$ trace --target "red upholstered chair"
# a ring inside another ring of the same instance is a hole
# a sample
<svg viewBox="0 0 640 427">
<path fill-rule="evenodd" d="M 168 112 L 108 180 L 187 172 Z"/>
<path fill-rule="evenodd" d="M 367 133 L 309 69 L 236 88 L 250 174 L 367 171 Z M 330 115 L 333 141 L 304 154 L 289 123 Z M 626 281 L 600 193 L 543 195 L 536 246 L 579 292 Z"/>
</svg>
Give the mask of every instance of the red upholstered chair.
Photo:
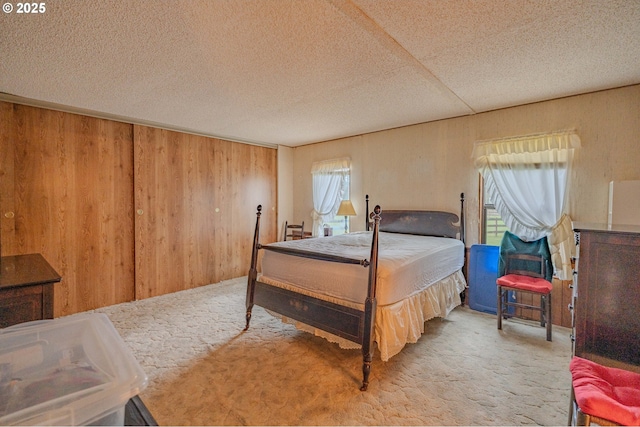
<svg viewBox="0 0 640 427">
<path fill-rule="evenodd" d="M 589 425 L 593 423 L 601 425 L 617 425 L 636 426 L 640 425 L 640 374 L 626 370 L 604 366 L 587 359 L 574 356 L 569 364 L 572 377 L 572 401 L 569 422 L 571 426 L 575 414 L 575 425 Z"/>
<path fill-rule="evenodd" d="M 546 261 L 544 257 L 539 255 L 516 253 L 510 253 L 505 255 L 505 270 L 503 275 L 497 279 L 497 328 L 502 330 L 502 320 L 511 317 L 517 317 L 515 310 L 509 310 L 510 307 L 533 309 L 540 312 L 540 322 L 542 327 L 546 326 L 547 341 L 552 341 L 551 299 L 552 283 L 545 279 L 545 267 Z M 509 301 L 509 292 L 532 294 L 540 297 L 540 306 Z M 532 269 L 524 269 L 524 264 L 540 266 Z"/>
</svg>

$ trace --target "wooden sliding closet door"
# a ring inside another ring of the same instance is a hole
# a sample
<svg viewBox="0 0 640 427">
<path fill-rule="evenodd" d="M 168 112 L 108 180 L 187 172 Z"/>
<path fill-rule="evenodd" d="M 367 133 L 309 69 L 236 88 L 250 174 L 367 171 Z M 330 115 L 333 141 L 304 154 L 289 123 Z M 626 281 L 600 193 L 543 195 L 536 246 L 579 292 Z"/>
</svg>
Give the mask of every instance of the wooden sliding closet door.
<svg viewBox="0 0 640 427">
<path fill-rule="evenodd" d="M 276 152 L 271 149 L 142 126 L 134 125 L 134 151 L 136 300 L 205 285 L 248 274 L 256 208 L 259 203 L 265 206 L 262 222 L 264 227 L 263 235 L 265 239 L 275 240 Z"/>
<path fill-rule="evenodd" d="M 4 256 L 17 254 L 15 234 L 15 175 L 14 171 L 15 159 L 14 127 L 11 123 L 14 119 L 13 103 L 0 102 L 0 256 Z"/>
<path fill-rule="evenodd" d="M 132 125 L 44 109 L 5 103 L 0 110 L 2 127 L 0 151 L 2 158 L 2 255 L 41 253 L 62 277 L 62 281 L 54 286 L 54 317 L 61 316 L 127 301 L 133 300 L 133 162 Z"/>
</svg>

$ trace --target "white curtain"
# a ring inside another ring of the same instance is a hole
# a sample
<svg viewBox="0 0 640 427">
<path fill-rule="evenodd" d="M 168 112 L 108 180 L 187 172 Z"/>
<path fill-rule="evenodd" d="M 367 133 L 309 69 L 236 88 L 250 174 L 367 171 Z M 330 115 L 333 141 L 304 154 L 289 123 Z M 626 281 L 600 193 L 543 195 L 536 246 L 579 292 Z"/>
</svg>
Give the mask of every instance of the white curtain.
<svg viewBox="0 0 640 427">
<path fill-rule="evenodd" d="M 322 227 L 325 222 L 330 221 L 335 217 L 337 212 L 345 190 L 346 180 L 350 170 L 350 159 L 346 158 L 342 158 L 313 163 L 311 172 L 313 176 L 313 200 L 314 210 L 312 211 L 313 225 L 313 236 L 323 236 Z"/>
<path fill-rule="evenodd" d="M 481 141 L 474 144 L 473 157 L 475 165 L 483 176 L 487 196 L 493 203 L 510 231 L 525 241 L 536 240 L 547 235 L 551 253 L 555 276 L 563 280 L 568 280 L 571 276 L 571 258 L 575 251 L 570 217 L 565 212 L 568 186 L 574 150 L 580 147 L 580 138 L 573 132 L 560 132 L 552 134 L 537 135 L 490 141 Z"/>
</svg>

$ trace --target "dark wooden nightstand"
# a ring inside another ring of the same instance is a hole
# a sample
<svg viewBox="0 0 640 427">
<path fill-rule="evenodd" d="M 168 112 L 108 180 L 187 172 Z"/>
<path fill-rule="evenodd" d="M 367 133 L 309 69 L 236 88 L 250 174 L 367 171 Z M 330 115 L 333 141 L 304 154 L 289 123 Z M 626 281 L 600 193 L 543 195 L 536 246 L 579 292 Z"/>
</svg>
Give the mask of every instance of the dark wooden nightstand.
<svg viewBox="0 0 640 427">
<path fill-rule="evenodd" d="M 53 285 L 61 280 L 61 277 L 48 263 L 41 254 L 30 254 L 0 257 L 0 328 L 6 327 L 23 322 L 53 318 Z"/>
</svg>

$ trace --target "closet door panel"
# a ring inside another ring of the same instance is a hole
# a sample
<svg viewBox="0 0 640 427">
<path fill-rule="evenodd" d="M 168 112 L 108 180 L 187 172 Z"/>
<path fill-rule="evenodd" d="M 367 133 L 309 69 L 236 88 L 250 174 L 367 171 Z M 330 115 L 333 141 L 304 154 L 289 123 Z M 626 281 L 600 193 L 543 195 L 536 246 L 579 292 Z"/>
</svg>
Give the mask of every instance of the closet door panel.
<svg viewBox="0 0 640 427">
<path fill-rule="evenodd" d="M 135 263 L 136 267 L 135 290 L 135 298 L 140 299 L 186 289 L 183 277 L 183 230 L 185 223 L 183 212 L 183 198 L 181 188 L 183 184 L 181 145 L 187 136 L 150 127 L 134 125 L 134 187 L 136 216 L 135 217 Z"/>
<path fill-rule="evenodd" d="M 15 223 L 15 199 L 14 195 L 15 189 L 14 171 L 15 155 L 15 137 L 14 139 L 15 127 L 13 124 L 16 119 L 13 103 L 0 102 L 0 145 L 0 256 L 6 256 L 16 254 Z"/>
<path fill-rule="evenodd" d="M 140 299 L 210 284 L 247 274 L 250 260 L 250 248 L 255 219 L 255 207 L 260 203 L 275 207 L 276 175 L 276 150 L 142 126 L 134 125 L 135 165 L 135 210 L 136 298 Z M 266 238 L 275 238 L 275 210 L 264 218 Z"/>
<path fill-rule="evenodd" d="M 277 196 L 277 150 L 243 144 L 233 144 L 231 158 L 232 171 L 228 188 L 235 202 L 232 206 L 233 213 L 229 227 L 240 238 L 235 238 L 231 241 L 232 253 L 245 255 L 241 257 L 232 257 L 228 266 L 232 277 L 247 275 L 250 261 L 256 218 L 256 209 L 258 204 L 262 205 L 260 241 L 263 245 L 277 240 L 276 204 Z"/>
<path fill-rule="evenodd" d="M 132 126 L 116 122 L 21 105 L 14 105 L 12 121 L 8 124 L 12 129 L 11 139 L 2 143 L 14 145 L 14 176 L 15 236 L 12 249 L 14 254 L 41 253 L 63 278 L 54 288 L 54 317 L 61 316 L 127 301 L 133 299 L 133 198 L 132 179 L 133 165 Z"/>
</svg>

